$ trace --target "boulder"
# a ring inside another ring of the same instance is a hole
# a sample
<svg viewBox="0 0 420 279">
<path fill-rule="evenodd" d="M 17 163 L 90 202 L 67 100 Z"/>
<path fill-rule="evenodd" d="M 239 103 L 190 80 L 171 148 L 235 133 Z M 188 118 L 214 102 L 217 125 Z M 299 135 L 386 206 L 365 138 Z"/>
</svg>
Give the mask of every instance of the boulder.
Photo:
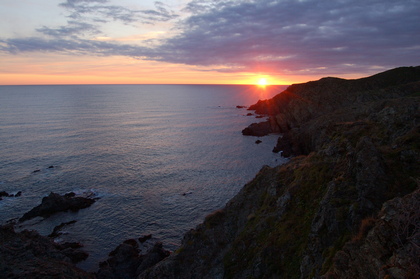
<svg viewBox="0 0 420 279">
<path fill-rule="evenodd" d="M 242 130 L 242 134 L 246 136 L 255 136 L 260 137 L 265 136 L 271 133 L 272 131 L 270 124 L 268 121 L 264 121 L 266 122 L 254 123 L 252 124 L 246 128 Z"/>
<path fill-rule="evenodd" d="M 77 211 L 81 209 L 86 208 L 93 204 L 95 201 L 95 199 L 80 197 L 76 197 L 73 195 L 66 195 L 68 194 L 62 196 L 56 193 L 51 192 L 48 196 L 42 199 L 42 203 L 23 215 L 19 220 L 21 222 L 31 219 L 38 216 L 46 218 L 58 212 L 66 211 L 70 210 L 73 211 Z"/>
</svg>

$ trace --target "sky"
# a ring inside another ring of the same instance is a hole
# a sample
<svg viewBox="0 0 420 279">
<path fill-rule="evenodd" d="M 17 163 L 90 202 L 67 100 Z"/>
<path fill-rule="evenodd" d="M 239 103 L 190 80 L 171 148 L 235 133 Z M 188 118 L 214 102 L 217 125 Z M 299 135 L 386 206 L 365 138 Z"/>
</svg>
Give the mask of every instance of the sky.
<svg viewBox="0 0 420 279">
<path fill-rule="evenodd" d="M 347 78 L 359 78 L 397 67 L 420 65 L 420 0 L 160 0 L 0 0 L 0 85 L 17 84 L 254 84 L 264 77 L 268 84 L 288 84 L 304 82 L 328 76 Z"/>
</svg>

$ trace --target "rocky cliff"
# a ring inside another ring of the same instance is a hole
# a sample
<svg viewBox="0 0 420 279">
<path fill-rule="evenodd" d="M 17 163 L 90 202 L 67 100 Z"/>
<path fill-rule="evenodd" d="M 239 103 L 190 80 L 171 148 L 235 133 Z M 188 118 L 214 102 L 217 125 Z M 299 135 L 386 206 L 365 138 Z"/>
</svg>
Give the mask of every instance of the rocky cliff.
<svg viewBox="0 0 420 279">
<path fill-rule="evenodd" d="M 347 80 L 327 77 L 317 81 L 293 85 L 270 100 L 260 101 L 250 108 L 261 114 L 268 114 L 270 119 L 267 123 L 253 125 L 244 130 L 244 134 L 253 135 L 256 128 L 259 136 L 272 132 L 282 132 L 275 150 L 280 151 L 286 156 L 294 155 L 287 164 L 273 168 L 265 167 L 223 208 L 206 217 L 203 223 L 188 232 L 184 237 L 182 246 L 172 255 L 140 275 L 139 278 L 381 278 L 418 278 L 420 271 L 419 209 L 420 137 L 420 67 L 407 67 L 396 69 L 358 80 Z"/>
</svg>

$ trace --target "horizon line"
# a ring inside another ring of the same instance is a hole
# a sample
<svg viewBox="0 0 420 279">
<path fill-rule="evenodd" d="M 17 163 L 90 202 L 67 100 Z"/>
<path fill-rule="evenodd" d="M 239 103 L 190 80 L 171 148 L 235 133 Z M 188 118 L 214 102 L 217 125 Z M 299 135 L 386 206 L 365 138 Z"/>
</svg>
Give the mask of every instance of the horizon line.
<svg viewBox="0 0 420 279">
<path fill-rule="evenodd" d="M 207 86 L 212 85 L 221 86 L 219 85 L 230 86 L 252 86 L 261 87 L 261 86 L 257 84 L 253 84 L 229 83 L 219 83 L 221 84 L 211 83 L 137 83 L 114 83 L 116 84 L 110 83 L 91 83 L 93 84 L 87 83 L 82 83 L 80 84 L 0 84 L 0 86 L 70 86 L 91 85 L 205 85 Z M 265 85 L 265 87 L 278 86 L 289 86 L 292 84 L 267 84 L 269 85 Z"/>
</svg>

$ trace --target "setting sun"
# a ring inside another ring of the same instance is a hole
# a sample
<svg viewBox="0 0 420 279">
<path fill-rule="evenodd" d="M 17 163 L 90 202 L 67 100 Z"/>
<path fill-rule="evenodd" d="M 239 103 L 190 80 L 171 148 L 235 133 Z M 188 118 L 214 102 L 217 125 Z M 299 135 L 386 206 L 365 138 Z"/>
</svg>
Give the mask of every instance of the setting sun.
<svg viewBox="0 0 420 279">
<path fill-rule="evenodd" d="M 268 82 L 266 78 L 260 78 L 258 81 L 258 86 L 263 87 L 267 86 L 268 84 Z"/>
</svg>

